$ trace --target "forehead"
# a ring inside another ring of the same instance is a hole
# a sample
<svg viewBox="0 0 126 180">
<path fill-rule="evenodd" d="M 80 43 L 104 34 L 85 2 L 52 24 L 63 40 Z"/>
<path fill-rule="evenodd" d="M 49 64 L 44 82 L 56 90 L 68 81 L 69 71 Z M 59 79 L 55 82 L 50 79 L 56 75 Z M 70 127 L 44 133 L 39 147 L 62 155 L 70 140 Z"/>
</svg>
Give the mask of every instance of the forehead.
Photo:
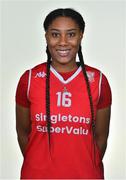
<svg viewBox="0 0 126 180">
<path fill-rule="evenodd" d="M 67 17 L 59 17 L 55 19 L 54 19 L 51 24 L 50 23 L 49 29 L 53 29 L 52 28 L 63 30 L 64 29 L 79 29 L 79 27 L 75 20 L 71 19 L 73 18 Z"/>
</svg>

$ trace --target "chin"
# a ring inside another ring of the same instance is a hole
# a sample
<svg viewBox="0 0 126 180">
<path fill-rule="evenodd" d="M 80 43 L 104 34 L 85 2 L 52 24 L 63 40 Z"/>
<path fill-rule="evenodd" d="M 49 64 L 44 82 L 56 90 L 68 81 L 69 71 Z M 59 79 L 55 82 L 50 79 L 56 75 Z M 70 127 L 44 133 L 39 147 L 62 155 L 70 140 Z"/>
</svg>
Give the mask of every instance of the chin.
<svg viewBox="0 0 126 180">
<path fill-rule="evenodd" d="M 69 64 L 70 61 L 64 61 L 66 60 L 62 61 L 58 61 L 58 63 L 62 65 L 66 65 Z"/>
<path fill-rule="evenodd" d="M 72 61 L 70 59 L 66 58 L 60 58 L 56 61 L 60 64 L 65 64 L 63 65 L 68 64 Z"/>
</svg>

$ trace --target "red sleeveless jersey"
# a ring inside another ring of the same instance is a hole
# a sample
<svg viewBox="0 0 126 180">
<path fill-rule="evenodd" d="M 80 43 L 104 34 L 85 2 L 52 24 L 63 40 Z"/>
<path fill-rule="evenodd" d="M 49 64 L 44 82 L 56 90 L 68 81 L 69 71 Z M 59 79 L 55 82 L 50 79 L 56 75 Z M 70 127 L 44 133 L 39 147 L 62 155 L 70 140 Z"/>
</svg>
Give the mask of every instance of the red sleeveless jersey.
<svg viewBox="0 0 126 180">
<path fill-rule="evenodd" d="M 21 172 L 21 179 L 80 179 L 103 179 L 104 177 L 103 166 L 101 158 L 99 149 L 93 141 L 92 130 L 92 122 L 91 117 L 90 104 L 86 84 L 82 70 L 81 66 L 75 71 L 73 75 L 66 80 L 51 66 L 50 71 L 50 108 L 51 130 L 50 128 L 51 136 L 51 140 L 50 138 L 51 145 L 49 150 L 46 116 L 46 99 L 45 101 L 46 93 L 45 91 L 46 87 L 46 62 L 35 67 L 29 71 L 29 75 L 27 92 L 27 96 L 30 104 L 31 120 L 32 128 L 31 132 L 29 136 L 29 142 L 27 146 L 25 151 L 24 160 Z M 99 70 L 88 66 L 86 66 L 86 70 L 90 85 L 93 102 L 94 109 L 94 113 L 96 116 L 97 109 L 97 105 L 99 100 L 101 88 L 102 74 Z M 95 147 L 95 155 L 94 152 L 94 145 Z"/>
</svg>

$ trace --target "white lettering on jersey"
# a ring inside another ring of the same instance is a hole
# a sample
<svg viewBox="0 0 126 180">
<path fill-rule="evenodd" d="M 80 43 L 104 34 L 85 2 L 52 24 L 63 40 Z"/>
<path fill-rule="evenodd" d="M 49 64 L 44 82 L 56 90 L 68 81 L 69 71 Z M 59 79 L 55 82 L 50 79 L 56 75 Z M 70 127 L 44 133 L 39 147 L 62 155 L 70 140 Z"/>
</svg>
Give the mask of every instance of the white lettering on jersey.
<svg viewBox="0 0 126 180">
<path fill-rule="evenodd" d="M 47 75 L 46 74 L 43 70 L 43 72 L 38 72 L 35 76 L 35 78 L 40 77 L 38 78 L 43 78 Z"/>
<path fill-rule="evenodd" d="M 71 127 L 66 126 L 64 127 L 50 127 L 50 132 L 53 133 L 57 133 L 55 134 L 63 133 L 61 134 L 67 133 L 68 135 L 72 134 L 77 135 L 88 135 L 88 131 L 89 133 L 88 129 L 82 128 L 84 127 L 74 128 L 73 126 Z M 45 132 L 47 133 L 47 126 L 36 125 L 38 126 L 36 128 L 38 132 L 46 133 Z"/>
<path fill-rule="evenodd" d="M 67 122 L 74 123 L 87 124 L 87 125 L 91 123 L 91 119 L 89 117 L 79 116 L 74 116 L 70 114 L 68 115 L 64 115 L 63 113 L 63 115 L 59 113 L 60 114 L 54 114 L 50 115 L 50 119 L 52 124 L 55 124 L 59 122 L 65 122 L 63 123 Z M 39 113 L 35 114 L 35 121 L 37 122 L 41 122 L 39 121 L 45 122 L 46 120 L 46 118 L 47 116 L 41 112 L 42 113 Z"/>
<path fill-rule="evenodd" d="M 72 97 L 72 94 L 69 92 L 57 92 L 56 95 L 58 96 L 57 101 L 57 106 L 70 107 L 71 105 L 71 101 L 70 97 Z"/>
</svg>

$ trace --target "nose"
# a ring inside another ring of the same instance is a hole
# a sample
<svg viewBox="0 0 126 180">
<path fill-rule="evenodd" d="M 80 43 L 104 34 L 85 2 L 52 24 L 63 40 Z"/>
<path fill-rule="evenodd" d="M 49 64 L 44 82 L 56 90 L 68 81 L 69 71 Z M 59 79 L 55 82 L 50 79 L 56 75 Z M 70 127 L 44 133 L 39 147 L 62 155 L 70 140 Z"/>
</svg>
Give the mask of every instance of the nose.
<svg viewBox="0 0 126 180">
<path fill-rule="evenodd" d="M 61 35 L 59 42 L 59 45 L 63 45 L 61 46 L 67 45 L 68 42 L 67 39 L 66 35 Z"/>
</svg>

